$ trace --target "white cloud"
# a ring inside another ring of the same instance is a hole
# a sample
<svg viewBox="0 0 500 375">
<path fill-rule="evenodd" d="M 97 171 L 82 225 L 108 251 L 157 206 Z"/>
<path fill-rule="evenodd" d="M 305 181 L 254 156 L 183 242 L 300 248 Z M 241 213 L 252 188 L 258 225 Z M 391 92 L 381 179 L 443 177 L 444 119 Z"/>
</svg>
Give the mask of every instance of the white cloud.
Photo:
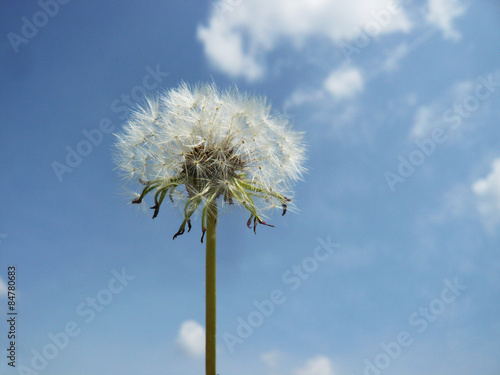
<svg viewBox="0 0 500 375">
<path fill-rule="evenodd" d="M 477 208 L 479 212 L 483 217 L 487 226 L 491 231 L 500 221 L 500 158 L 498 158 L 493 161 L 491 173 L 486 178 L 480 179 L 473 183 L 472 189 L 477 198 Z"/>
<path fill-rule="evenodd" d="M 438 127 L 441 121 L 440 117 L 438 113 L 439 111 L 436 105 L 423 105 L 418 108 L 415 114 L 413 127 L 411 131 L 411 136 L 417 138 L 422 138 L 428 134 L 431 129 Z"/>
<path fill-rule="evenodd" d="M 469 95 L 473 94 L 475 86 L 473 81 L 463 81 L 454 84 L 440 96 L 430 103 L 418 107 L 414 116 L 414 120 L 410 135 L 411 138 L 422 138 L 430 135 L 431 131 L 436 128 L 448 129 L 453 124 L 450 122 L 445 120 L 444 116 L 447 111 L 453 109 L 455 104 L 459 104 Z"/>
<path fill-rule="evenodd" d="M 286 354 L 278 350 L 272 350 L 274 351 L 267 352 L 261 355 L 261 359 L 265 362 L 267 369 L 267 375 L 281 374 L 302 375 L 335 375 L 332 362 L 328 357 L 320 355 L 309 359 L 300 367 L 291 368 L 289 365 L 291 359 L 288 354 Z"/>
<path fill-rule="evenodd" d="M 192 357 L 197 358 L 203 357 L 205 353 L 205 328 L 193 320 L 189 320 L 182 323 L 179 332 L 177 339 L 178 344 L 184 352 Z"/>
<path fill-rule="evenodd" d="M 267 352 L 261 355 L 261 358 L 266 365 L 268 369 L 268 373 L 271 374 L 276 374 L 280 372 L 281 364 L 285 361 L 284 356 L 282 352 L 278 350 L 272 350 L 274 351 Z"/>
<path fill-rule="evenodd" d="M 344 65 L 332 71 L 325 79 L 320 89 L 297 89 L 286 99 L 284 107 L 288 108 L 305 104 L 314 103 L 318 103 L 326 101 L 331 105 L 331 98 L 337 101 L 348 99 L 352 99 L 364 90 L 364 79 L 361 71 L 356 68 Z"/>
<path fill-rule="evenodd" d="M 387 57 L 382 66 L 384 70 L 389 71 L 396 70 L 399 66 L 399 62 L 405 57 L 406 57 L 411 50 L 407 43 L 403 42 L 394 49 Z"/>
<path fill-rule="evenodd" d="M 313 90 L 297 89 L 287 98 L 284 104 L 285 110 L 291 107 L 299 106 L 305 104 L 313 102 L 318 102 L 324 100 L 325 96 L 325 92 L 322 90 Z"/>
<path fill-rule="evenodd" d="M 428 13 L 426 17 L 428 22 L 438 27 L 442 31 L 444 39 L 450 39 L 456 41 L 461 40 L 461 33 L 454 29 L 452 24 L 455 19 L 465 14 L 466 8 L 462 3 L 461 0 L 429 0 L 428 9 Z"/>
<path fill-rule="evenodd" d="M 357 94 L 363 91 L 364 86 L 362 74 L 357 68 L 340 67 L 329 74 L 324 83 L 324 89 L 337 100 L 353 98 Z"/>
<path fill-rule="evenodd" d="M 221 71 L 233 77 L 242 76 L 249 80 L 254 80 L 263 76 L 265 70 L 264 66 L 266 54 L 285 42 L 299 50 L 309 38 L 320 38 L 328 40 L 333 43 L 350 42 L 357 36 L 369 29 L 369 24 L 375 31 L 375 38 L 383 34 L 408 31 L 411 25 L 402 7 L 391 7 L 386 0 L 355 0 L 347 2 L 339 0 L 276 0 L 271 2 L 264 0 L 244 0 L 236 3 L 225 13 L 213 11 L 207 25 L 199 25 L 197 32 L 198 39 L 204 44 L 205 53 L 212 64 Z M 223 4 L 228 0 L 220 0 Z"/>
<path fill-rule="evenodd" d="M 346 101 L 354 98 L 364 90 L 364 79 L 361 70 L 344 64 L 330 73 L 323 81 L 320 88 L 299 88 L 293 91 L 285 101 L 284 106 L 285 110 L 302 105 L 319 105 L 328 108 L 332 108 L 332 101 L 343 104 L 339 106 L 333 106 L 335 109 L 335 126 L 339 126 L 353 121 L 358 114 L 358 109 L 355 101 L 347 102 Z M 329 114 L 327 118 L 332 118 Z"/>
<path fill-rule="evenodd" d="M 0 297 L 4 297 L 7 296 L 7 290 L 8 292 L 7 285 L 3 280 L 4 279 L 0 278 Z"/>
<path fill-rule="evenodd" d="M 306 364 L 302 368 L 297 369 L 292 373 L 295 375 L 335 375 L 333 370 L 331 361 L 326 357 L 322 356 L 318 356 L 318 357 L 308 360 Z"/>
<path fill-rule="evenodd" d="M 262 69 L 252 56 L 246 55 L 243 49 L 243 39 L 241 34 L 234 32 L 228 24 L 222 18 L 211 18 L 208 28 L 202 27 L 198 28 L 198 37 L 204 44 L 204 50 L 213 65 L 220 70 L 233 77 L 242 75 L 249 80 L 253 80 L 262 75 Z"/>
<path fill-rule="evenodd" d="M 451 188 L 448 192 L 443 195 L 442 204 L 436 208 L 436 211 L 424 219 L 425 223 L 432 223 L 432 225 L 445 223 L 452 219 L 463 217 L 469 213 L 473 203 L 470 186 L 462 183 Z"/>
</svg>

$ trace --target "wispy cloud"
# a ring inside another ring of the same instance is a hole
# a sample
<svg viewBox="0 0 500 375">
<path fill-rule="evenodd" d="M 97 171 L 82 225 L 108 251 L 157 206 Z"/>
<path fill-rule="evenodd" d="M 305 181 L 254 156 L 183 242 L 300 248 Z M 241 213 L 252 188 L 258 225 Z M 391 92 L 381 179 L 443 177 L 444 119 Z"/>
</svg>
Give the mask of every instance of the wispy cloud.
<svg viewBox="0 0 500 375">
<path fill-rule="evenodd" d="M 280 373 L 280 369 L 285 361 L 284 356 L 282 352 L 278 350 L 272 350 L 274 351 L 267 352 L 262 354 L 261 357 L 262 361 L 265 363 L 268 370 L 268 375 L 272 375 Z"/>
<path fill-rule="evenodd" d="M 459 17 L 464 15 L 466 11 L 466 7 L 461 0 L 429 0 L 426 18 L 428 22 L 438 27 L 442 32 L 444 38 L 455 41 L 459 41 L 461 38 L 461 33 L 457 30 L 455 28 L 453 24 L 454 20 Z"/>
<path fill-rule="evenodd" d="M 432 101 L 417 108 L 414 117 L 413 125 L 410 132 L 410 138 L 422 138 L 429 135 L 430 132 L 435 128 L 439 127 L 447 129 L 451 127 L 454 123 L 451 116 L 447 115 L 447 111 L 455 109 L 455 104 L 459 104 L 469 95 L 473 94 L 474 82 L 470 80 L 455 83 L 435 99 Z"/>
<path fill-rule="evenodd" d="M 406 57 L 411 50 L 410 46 L 404 42 L 400 44 L 392 51 L 388 55 L 382 66 L 384 70 L 389 71 L 393 71 L 399 68 L 399 64 L 402 59 Z"/>
<path fill-rule="evenodd" d="M 304 366 L 293 371 L 293 375 L 335 375 L 331 361 L 327 357 L 323 356 L 319 356 L 312 359 L 308 360 Z"/>
<path fill-rule="evenodd" d="M 272 350 L 272 351 L 261 354 L 261 359 L 266 365 L 268 375 L 326 375 L 337 375 L 333 368 L 333 363 L 329 358 L 323 355 L 318 355 L 308 359 L 303 364 L 292 366 L 290 363 L 291 358 L 285 353 L 279 350 Z"/>
<path fill-rule="evenodd" d="M 348 2 L 337 0 L 326 1 L 294 0 L 278 0 L 271 2 L 263 0 L 241 1 L 230 13 L 222 15 L 214 9 L 206 25 L 199 25 L 197 32 L 198 39 L 203 43 L 206 56 L 215 68 L 233 77 L 243 77 L 251 81 L 262 77 L 266 70 L 266 55 L 283 44 L 289 45 L 296 49 L 301 49 L 309 38 L 321 38 L 332 43 L 347 42 L 364 33 L 365 27 L 368 33 L 379 35 L 397 32 L 405 32 L 412 26 L 400 4 L 394 9 L 387 9 L 388 5 L 385 0 L 359 0 Z"/>
<path fill-rule="evenodd" d="M 7 296 L 7 290 L 8 292 L 7 285 L 1 277 L 0 278 L 0 297 L 4 297 Z"/>
<path fill-rule="evenodd" d="M 365 90 L 365 80 L 362 71 L 357 68 L 343 63 L 341 66 L 331 71 L 323 80 L 320 88 L 298 88 L 289 96 L 285 102 L 285 108 L 313 103 L 317 104 L 322 103 L 329 107 L 333 101 L 338 102 L 343 102 L 354 99 Z M 352 108 L 348 106 L 347 108 Z"/>
<path fill-rule="evenodd" d="M 477 198 L 477 208 L 484 220 L 485 224 L 489 230 L 493 230 L 496 225 L 500 223 L 500 158 L 496 158 L 493 162 L 491 167 L 491 171 L 485 178 L 479 179 L 472 184 L 472 189 Z"/>
<path fill-rule="evenodd" d="M 363 91 L 364 87 L 363 77 L 360 70 L 353 67 L 341 67 L 331 72 L 324 82 L 324 88 L 335 100 L 349 99 L 353 98 L 358 94 Z"/>
</svg>

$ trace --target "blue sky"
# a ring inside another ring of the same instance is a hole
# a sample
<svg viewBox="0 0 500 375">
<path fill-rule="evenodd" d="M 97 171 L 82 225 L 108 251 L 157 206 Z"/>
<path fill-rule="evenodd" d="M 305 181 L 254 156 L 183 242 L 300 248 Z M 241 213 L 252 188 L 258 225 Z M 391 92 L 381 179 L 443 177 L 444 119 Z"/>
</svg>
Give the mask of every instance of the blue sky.
<svg viewBox="0 0 500 375">
<path fill-rule="evenodd" d="M 246 213 L 234 210 L 221 217 L 218 232 L 218 372 L 222 375 L 331 375 L 500 374 L 500 257 L 498 252 L 500 235 L 500 69 L 497 46 L 500 35 L 500 4 L 496 1 L 437 0 L 394 2 L 383 1 L 227 0 L 208 2 L 42 0 L 30 2 L 7 0 L 0 3 L 1 56 L 0 61 L 0 156 L 2 161 L 0 233 L 0 341 L 5 355 L 7 344 L 7 266 L 17 267 L 16 369 L 10 367 L 4 354 L 0 359 L 1 374 L 114 374 L 163 373 L 180 375 L 203 374 L 204 294 L 204 248 L 195 232 L 172 241 L 181 217 L 175 208 L 164 209 L 156 219 L 129 205 L 111 156 L 115 137 L 131 106 L 147 95 L 185 83 L 213 81 L 220 87 L 237 85 L 240 90 L 267 96 L 276 111 L 288 114 L 308 144 L 308 175 L 295 187 L 298 213 L 270 218 L 276 228 L 261 227 L 256 237 L 246 226 Z"/>
</svg>

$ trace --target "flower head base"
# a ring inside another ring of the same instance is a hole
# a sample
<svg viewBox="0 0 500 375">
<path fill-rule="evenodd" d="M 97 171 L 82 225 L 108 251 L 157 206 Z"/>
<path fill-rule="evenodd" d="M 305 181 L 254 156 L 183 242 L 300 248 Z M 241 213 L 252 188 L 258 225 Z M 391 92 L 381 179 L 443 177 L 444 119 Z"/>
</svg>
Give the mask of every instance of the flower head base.
<svg viewBox="0 0 500 375">
<path fill-rule="evenodd" d="M 117 135 L 116 153 L 117 165 L 125 174 L 128 179 L 136 179 L 144 186 L 140 195 L 131 203 L 140 203 L 149 192 L 154 193 L 153 219 L 157 214 L 167 194 L 172 202 L 181 202 L 184 206 L 184 220 L 174 238 L 184 233 L 186 226 L 191 230 L 191 218 L 196 210 L 201 209 L 203 240 L 208 212 L 215 205 L 240 205 L 250 212 L 249 227 L 253 224 L 255 230 L 257 224 L 269 225 L 262 219 L 265 211 L 275 208 L 281 208 L 284 216 L 291 201 L 290 182 L 300 179 L 304 171 L 305 152 L 301 133 L 290 130 L 288 120 L 282 117 L 270 114 L 270 108 L 264 99 L 242 95 L 236 89 L 224 92 L 219 91 L 213 84 L 200 85 L 192 88 L 183 83 L 179 88 L 168 91 L 159 97 L 147 100 L 144 106 L 138 108 L 124 126 L 123 133 Z"/>
</svg>

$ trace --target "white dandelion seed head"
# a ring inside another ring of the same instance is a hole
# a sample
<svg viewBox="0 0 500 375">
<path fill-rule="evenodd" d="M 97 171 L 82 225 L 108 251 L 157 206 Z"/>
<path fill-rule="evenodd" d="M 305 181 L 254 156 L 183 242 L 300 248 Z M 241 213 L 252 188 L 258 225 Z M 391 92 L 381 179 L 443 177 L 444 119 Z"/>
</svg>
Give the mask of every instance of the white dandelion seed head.
<svg viewBox="0 0 500 375">
<path fill-rule="evenodd" d="M 276 208 L 286 210 L 291 204 L 293 182 L 300 180 L 305 171 L 305 149 L 302 139 L 302 133 L 293 130 L 287 117 L 271 113 L 271 107 L 264 98 L 240 93 L 236 88 L 220 92 L 214 84 L 202 84 L 192 87 L 182 83 L 179 87 L 149 99 L 134 111 L 123 127 L 122 133 L 116 135 L 116 163 L 126 179 L 141 182 L 143 191 L 132 203 L 139 203 L 150 192 L 155 194 L 155 217 L 165 196 L 174 203 L 184 204 L 185 224 L 190 225 L 190 217 L 197 209 L 210 204 L 227 205 L 239 205 L 251 212 L 250 222 L 265 224 L 262 220 L 266 212 Z"/>
</svg>

